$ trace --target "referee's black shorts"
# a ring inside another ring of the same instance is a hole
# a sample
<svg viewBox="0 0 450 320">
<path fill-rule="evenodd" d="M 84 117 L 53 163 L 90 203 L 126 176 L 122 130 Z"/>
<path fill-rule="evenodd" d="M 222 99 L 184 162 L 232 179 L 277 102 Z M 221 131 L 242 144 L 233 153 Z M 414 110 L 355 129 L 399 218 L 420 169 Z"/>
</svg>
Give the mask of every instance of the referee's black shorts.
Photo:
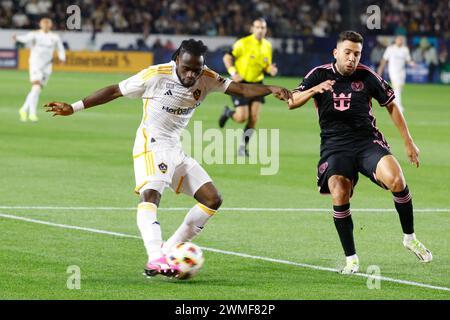
<svg viewBox="0 0 450 320">
<path fill-rule="evenodd" d="M 236 96 L 231 96 L 232 102 L 235 107 L 245 106 L 249 106 L 252 102 L 261 102 L 262 104 L 265 103 L 265 98 L 263 97 L 247 98 Z M 264 83 L 262 81 L 258 82 L 253 82 L 241 81 L 241 83 L 251 83 L 260 84 Z"/>
<path fill-rule="evenodd" d="M 377 165 L 381 158 L 391 154 L 388 144 L 383 141 L 374 139 L 364 139 L 354 143 L 351 149 L 347 148 L 340 149 L 338 148 L 325 148 L 321 151 L 322 155 L 317 167 L 317 183 L 320 194 L 329 194 L 328 179 L 334 175 L 340 175 L 349 179 L 353 183 L 352 192 L 358 181 L 358 173 L 361 173 L 376 184 L 386 189 L 387 188 L 376 179 L 376 171 Z"/>
</svg>

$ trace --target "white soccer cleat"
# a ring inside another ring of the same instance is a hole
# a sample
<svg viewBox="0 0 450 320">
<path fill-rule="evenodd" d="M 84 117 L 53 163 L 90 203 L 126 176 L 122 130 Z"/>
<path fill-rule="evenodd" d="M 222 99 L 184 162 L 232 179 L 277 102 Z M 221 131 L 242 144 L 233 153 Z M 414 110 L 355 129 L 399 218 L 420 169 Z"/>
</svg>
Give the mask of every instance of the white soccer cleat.
<svg viewBox="0 0 450 320">
<path fill-rule="evenodd" d="M 347 258 L 346 266 L 339 272 L 342 274 L 353 274 L 358 272 L 359 268 L 359 260 L 357 256 L 356 256 L 349 259 Z"/>
<path fill-rule="evenodd" d="M 412 239 L 410 240 L 404 240 L 403 243 L 404 246 L 415 254 L 421 262 L 431 262 L 433 257 L 431 252 L 419 241 L 416 239 Z"/>
</svg>

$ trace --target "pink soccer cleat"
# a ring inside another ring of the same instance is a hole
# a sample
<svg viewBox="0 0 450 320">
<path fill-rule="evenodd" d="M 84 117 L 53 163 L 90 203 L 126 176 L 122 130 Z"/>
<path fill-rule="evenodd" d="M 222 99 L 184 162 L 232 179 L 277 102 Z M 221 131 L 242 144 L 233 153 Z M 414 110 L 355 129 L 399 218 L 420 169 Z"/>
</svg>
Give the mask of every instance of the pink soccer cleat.
<svg viewBox="0 0 450 320">
<path fill-rule="evenodd" d="M 179 275 L 180 271 L 179 267 L 175 265 L 169 264 L 166 258 L 166 256 L 162 256 L 159 258 L 154 260 L 147 263 L 144 268 L 144 274 L 147 276 L 151 277 L 155 276 L 159 274 L 169 277 L 175 277 Z"/>
</svg>

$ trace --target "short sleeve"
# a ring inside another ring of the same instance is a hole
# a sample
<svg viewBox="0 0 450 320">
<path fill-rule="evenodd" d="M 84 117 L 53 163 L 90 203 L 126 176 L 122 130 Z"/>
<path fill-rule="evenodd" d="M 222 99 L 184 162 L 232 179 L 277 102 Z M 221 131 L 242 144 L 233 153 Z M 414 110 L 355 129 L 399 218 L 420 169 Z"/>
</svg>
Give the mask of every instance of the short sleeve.
<svg viewBox="0 0 450 320">
<path fill-rule="evenodd" d="M 119 83 L 119 88 L 123 96 L 130 98 L 141 98 L 143 95 L 145 91 L 145 82 L 143 78 L 144 72 L 149 69 L 145 69 L 143 70 L 137 74 L 124 80 Z"/>
<path fill-rule="evenodd" d="M 239 40 L 234 43 L 231 53 L 235 59 L 239 57 L 243 54 L 244 44 L 242 40 Z"/>
<path fill-rule="evenodd" d="M 305 76 L 303 80 L 299 85 L 299 86 L 292 91 L 296 92 L 296 91 L 300 92 L 308 90 L 324 81 L 326 81 L 321 79 L 320 73 L 321 73 L 319 68 L 314 68 Z"/>
<path fill-rule="evenodd" d="M 387 82 L 379 76 L 371 72 L 370 71 L 368 80 L 372 97 L 376 99 L 380 105 L 384 107 L 394 100 L 395 96 L 393 90 Z"/>
<path fill-rule="evenodd" d="M 231 84 L 232 80 L 225 78 L 221 76 L 217 73 L 208 68 L 204 71 L 203 77 L 205 78 L 206 87 L 208 91 L 215 92 L 224 92 L 229 88 L 227 87 Z"/>
</svg>

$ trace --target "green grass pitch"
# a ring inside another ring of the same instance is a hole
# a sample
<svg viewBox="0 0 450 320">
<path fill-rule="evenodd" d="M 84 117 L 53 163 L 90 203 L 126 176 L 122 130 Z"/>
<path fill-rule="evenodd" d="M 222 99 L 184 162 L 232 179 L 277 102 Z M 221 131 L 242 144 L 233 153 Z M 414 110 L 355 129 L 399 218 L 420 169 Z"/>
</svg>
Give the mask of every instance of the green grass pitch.
<svg viewBox="0 0 450 320">
<path fill-rule="evenodd" d="M 131 153 L 136 130 L 141 120 L 141 101 L 122 98 L 107 105 L 84 111 L 68 118 L 54 118 L 39 110 L 40 123 L 19 123 L 17 112 L 29 90 L 28 73 L 2 70 L 0 74 L 0 164 L 0 299 L 450 299 L 448 291 L 382 280 L 380 289 L 368 289 L 366 277 L 343 276 L 333 272 L 209 251 L 205 251 L 206 262 L 200 274 L 190 281 L 177 281 L 158 277 L 150 280 L 141 275 L 146 256 L 141 240 L 12 219 L 5 215 L 22 217 L 57 224 L 110 231 L 130 235 L 138 235 L 134 212 L 139 198 L 133 193 L 134 179 Z M 343 266 L 343 254 L 332 220 L 330 199 L 316 192 L 316 166 L 319 150 L 319 131 L 316 114 L 311 102 L 302 109 L 291 111 L 282 103 L 269 97 L 261 115 L 259 128 L 280 129 L 280 167 L 277 175 L 261 176 L 259 165 L 204 165 L 224 197 L 223 208 L 324 208 L 320 211 L 262 211 L 224 210 L 216 215 L 195 242 L 205 247 L 335 269 Z M 418 170 L 408 163 L 400 137 L 384 109 L 374 105 L 379 128 L 383 131 L 402 166 L 413 196 L 416 213 L 416 234 L 434 253 L 434 262 L 423 265 L 401 245 L 402 233 L 396 212 L 359 211 L 355 209 L 393 208 L 392 196 L 361 177 L 352 201 L 356 243 L 363 273 L 371 265 L 379 266 L 382 276 L 450 289 L 449 207 L 450 145 L 450 91 L 448 86 L 432 85 L 406 85 L 403 98 L 409 127 L 421 152 L 421 165 Z M 40 103 L 62 100 L 71 103 L 106 85 L 116 83 L 128 75 L 54 73 L 41 96 Z M 211 94 L 197 111 L 192 120 L 202 120 L 204 128 L 216 128 L 218 116 L 230 99 L 227 95 Z M 165 238 L 178 227 L 186 212 L 181 210 L 160 210 L 159 216 Z M 160 208 L 189 208 L 195 200 L 166 190 Z M 81 271 L 81 290 L 67 289 L 67 267 L 77 265 Z M 294 88 L 300 80 L 293 78 L 273 78 L 266 82 Z M 99 207 L 124 208 L 117 210 L 100 210 Z M 447 209 L 447 211 L 424 211 L 433 208 Z M 227 128 L 242 127 L 231 122 Z"/>
</svg>

